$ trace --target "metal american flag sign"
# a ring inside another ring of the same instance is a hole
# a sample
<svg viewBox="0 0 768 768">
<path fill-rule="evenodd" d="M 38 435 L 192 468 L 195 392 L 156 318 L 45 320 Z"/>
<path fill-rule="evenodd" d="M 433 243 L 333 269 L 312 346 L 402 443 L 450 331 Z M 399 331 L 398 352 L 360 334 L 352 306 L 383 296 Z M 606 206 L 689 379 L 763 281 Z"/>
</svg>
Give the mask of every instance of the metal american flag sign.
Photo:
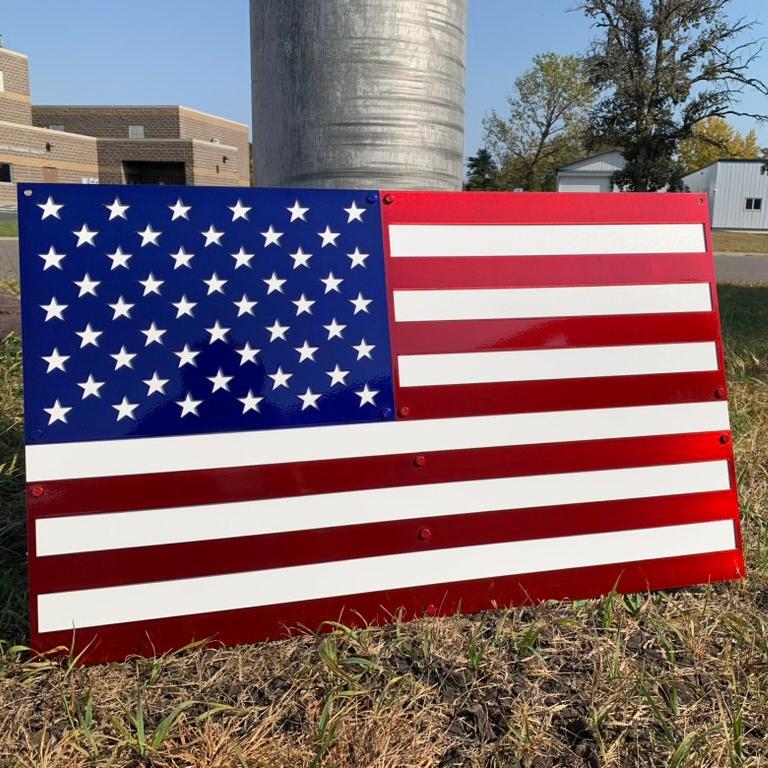
<svg viewBox="0 0 768 768">
<path fill-rule="evenodd" d="M 738 578 L 744 571 L 706 199 L 688 194 L 500 194 L 222 188 L 20 185 L 21 250 L 32 642 L 38 650 L 73 643 L 95 660 L 158 652 L 202 638 L 229 644 L 273 638 L 332 619 L 353 623 L 482 609 L 525 601 L 673 587 Z"/>
</svg>

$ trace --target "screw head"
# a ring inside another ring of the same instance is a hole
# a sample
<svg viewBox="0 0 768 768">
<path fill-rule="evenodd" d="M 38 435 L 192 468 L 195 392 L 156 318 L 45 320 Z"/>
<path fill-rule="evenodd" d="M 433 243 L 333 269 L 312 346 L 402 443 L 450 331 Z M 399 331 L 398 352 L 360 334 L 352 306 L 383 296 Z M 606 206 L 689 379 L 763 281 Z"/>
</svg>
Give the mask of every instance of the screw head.
<svg viewBox="0 0 768 768">
<path fill-rule="evenodd" d="M 719 442 L 722 444 L 727 444 L 729 441 L 729 436 L 726 434 L 722 434 L 719 438 Z"/>
<path fill-rule="evenodd" d="M 427 527 L 421 527 L 418 532 L 418 538 L 422 541 L 427 541 L 431 539 L 432 535 L 431 529 Z"/>
<path fill-rule="evenodd" d="M 383 200 L 384 204 L 389 205 L 393 203 L 395 198 L 393 194 L 389 193 L 383 197 Z"/>
<path fill-rule="evenodd" d="M 37 498 L 41 497 L 44 493 L 44 487 L 37 485 L 30 487 L 30 493 L 33 497 Z"/>
<path fill-rule="evenodd" d="M 384 418 L 390 418 L 392 415 L 392 409 L 388 407 L 386 407 L 382 409 L 381 413 Z"/>
<path fill-rule="evenodd" d="M 435 616 L 437 612 L 436 608 L 434 604 L 428 604 L 425 609 L 425 613 L 429 616 L 431 617 Z"/>
<path fill-rule="evenodd" d="M 366 197 L 367 203 L 371 204 L 375 203 L 378 199 L 378 195 L 374 192 L 369 192 Z"/>
<path fill-rule="evenodd" d="M 25 189 L 23 194 L 24 194 L 25 197 L 31 197 L 32 195 L 32 191 L 28 189 Z"/>
<path fill-rule="evenodd" d="M 41 429 L 36 429 L 32 431 L 31 430 L 30 437 L 31 439 L 36 440 L 41 438 L 43 433 Z"/>
<path fill-rule="evenodd" d="M 401 417 L 405 417 L 409 416 L 410 412 L 410 410 L 408 406 L 403 406 L 401 407 L 400 407 L 398 412 Z"/>
<path fill-rule="evenodd" d="M 425 466 L 426 462 L 426 457 L 422 455 L 418 455 L 413 459 L 413 464 L 417 467 L 421 467 Z"/>
<path fill-rule="evenodd" d="M 726 395 L 726 391 L 724 387 L 718 387 L 714 392 L 714 394 L 715 398 L 719 399 L 723 399 Z"/>
</svg>

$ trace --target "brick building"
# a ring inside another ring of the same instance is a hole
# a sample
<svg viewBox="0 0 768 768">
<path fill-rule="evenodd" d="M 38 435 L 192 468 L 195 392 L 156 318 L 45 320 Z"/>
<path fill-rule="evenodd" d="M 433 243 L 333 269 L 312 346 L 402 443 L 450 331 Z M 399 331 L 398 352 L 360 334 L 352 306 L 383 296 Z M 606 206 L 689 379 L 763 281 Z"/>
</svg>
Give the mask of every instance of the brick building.
<svg viewBox="0 0 768 768">
<path fill-rule="evenodd" d="M 248 185 L 250 181 L 248 131 L 246 125 L 180 106 L 31 106 L 27 57 L 0 47 L 0 205 L 14 205 L 16 200 L 15 182 L 22 181 L 183 184 L 206 185 Z"/>
</svg>

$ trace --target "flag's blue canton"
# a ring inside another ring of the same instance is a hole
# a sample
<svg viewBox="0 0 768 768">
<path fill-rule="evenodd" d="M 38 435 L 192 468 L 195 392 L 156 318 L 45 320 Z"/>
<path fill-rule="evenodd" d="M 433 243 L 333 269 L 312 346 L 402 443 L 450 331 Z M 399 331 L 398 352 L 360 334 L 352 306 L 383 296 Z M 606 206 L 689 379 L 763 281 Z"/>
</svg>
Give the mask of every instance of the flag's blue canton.
<svg viewBox="0 0 768 768">
<path fill-rule="evenodd" d="M 115 186 L 19 185 L 26 424 L 29 441 L 46 443 L 373 421 L 393 418 L 393 394 L 380 210 L 376 193 L 362 191 Z"/>
</svg>

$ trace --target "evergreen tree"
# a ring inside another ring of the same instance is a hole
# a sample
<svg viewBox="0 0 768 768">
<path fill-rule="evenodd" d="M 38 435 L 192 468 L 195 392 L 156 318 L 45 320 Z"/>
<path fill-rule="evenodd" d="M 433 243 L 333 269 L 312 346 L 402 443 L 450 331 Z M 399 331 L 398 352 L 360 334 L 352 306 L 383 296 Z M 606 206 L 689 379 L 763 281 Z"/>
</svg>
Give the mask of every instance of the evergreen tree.
<svg viewBox="0 0 768 768">
<path fill-rule="evenodd" d="M 498 169 L 489 150 L 485 147 L 481 147 L 475 156 L 469 156 L 467 163 L 467 181 L 465 185 L 465 190 L 487 190 L 495 188 L 496 180 Z"/>
</svg>

